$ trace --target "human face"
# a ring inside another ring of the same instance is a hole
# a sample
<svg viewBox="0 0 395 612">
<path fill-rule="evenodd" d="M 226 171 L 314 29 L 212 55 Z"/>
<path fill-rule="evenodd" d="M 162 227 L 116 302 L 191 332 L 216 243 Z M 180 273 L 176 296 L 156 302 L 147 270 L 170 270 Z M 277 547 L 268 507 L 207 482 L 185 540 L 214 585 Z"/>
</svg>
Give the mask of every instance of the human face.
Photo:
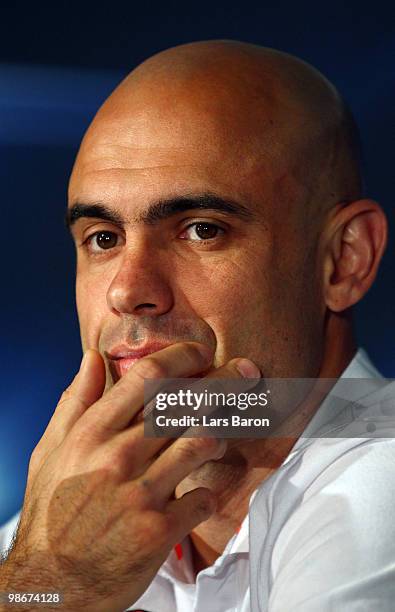
<svg viewBox="0 0 395 612">
<path fill-rule="evenodd" d="M 77 250 L 76 298 L 83 348 L 98 348 L 106 363 L 108 389 L 134 364 L 136 358 L 179 340 L 197 340 L 215 348 L 214 366 L 220 366 L 233 357 L 242 356 L 252 359 L 266 376 L 307 376 L 317 374 L 322 346 L 319 286 L 316 267 L 305 221 L 299 207 L 300 190 L 292 174 L 280 165 L 274 168 L 269 156 L 260 154 L 253 142 L 253 129 L 218 110 L 185 100 L 176 107 L 167 100 L 156 103 L 144 96 L 135 101 L 121 92 L 96 118 L 83 143 L 72 174 L 69 191 L 69 211 L 74 211 L 71 227 Z"/>
</svg>

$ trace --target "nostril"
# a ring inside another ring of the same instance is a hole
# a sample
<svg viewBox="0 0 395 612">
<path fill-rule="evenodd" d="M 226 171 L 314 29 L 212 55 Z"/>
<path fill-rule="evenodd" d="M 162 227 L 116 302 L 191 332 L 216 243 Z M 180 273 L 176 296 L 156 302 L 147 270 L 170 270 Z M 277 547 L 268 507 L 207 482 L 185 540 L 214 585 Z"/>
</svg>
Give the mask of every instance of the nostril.
<svg viewBox="0 0 395 612">
<path fill-rule="evenodd" d="M 156 308 L 156 305 L 151 303 L 144 303 L 142 304 L 138 304 L 140 305 L 136 306 L 135 310 L 151 309 Z"/>
</svg>

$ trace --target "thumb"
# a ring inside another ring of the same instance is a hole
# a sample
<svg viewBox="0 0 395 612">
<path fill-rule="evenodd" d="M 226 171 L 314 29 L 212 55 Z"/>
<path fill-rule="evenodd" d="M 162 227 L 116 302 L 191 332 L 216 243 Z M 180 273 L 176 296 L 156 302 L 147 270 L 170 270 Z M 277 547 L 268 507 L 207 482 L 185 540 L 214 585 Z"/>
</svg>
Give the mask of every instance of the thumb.
<svg viewBox="0 0 395 612">
<path fill-rule="evenodd" d="M 99 352 L 94 349 L 87 349 L 82 360 L 80 369 L 75 381 L 75 389 L 73 395 L 77 398 L 88 408 L 102 396 L 104 390 L 106 378 L 105 367 L 103 359 Z"/>
</svg>

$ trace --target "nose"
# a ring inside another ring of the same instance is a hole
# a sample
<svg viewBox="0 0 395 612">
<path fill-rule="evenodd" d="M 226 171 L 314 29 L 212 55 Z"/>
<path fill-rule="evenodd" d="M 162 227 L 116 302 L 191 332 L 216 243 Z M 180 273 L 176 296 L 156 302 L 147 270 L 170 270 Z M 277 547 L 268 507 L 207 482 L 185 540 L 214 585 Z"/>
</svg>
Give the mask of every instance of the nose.
<svg viewBox="0 0 395 612">
<path fill-rule="evenodd" d="M 161 259 L 163 260 L 163 253 L 155 252 L 151 249 L 144 248 L 124 251 L 118 270 L 109 287 L 107 294 L 107 303 L 110 310 L 117 315 L 128 314 L 158 316 L 171 310 L 174 303 L 173 293 L 168 280 L 168 275 Z"/>
</svg>

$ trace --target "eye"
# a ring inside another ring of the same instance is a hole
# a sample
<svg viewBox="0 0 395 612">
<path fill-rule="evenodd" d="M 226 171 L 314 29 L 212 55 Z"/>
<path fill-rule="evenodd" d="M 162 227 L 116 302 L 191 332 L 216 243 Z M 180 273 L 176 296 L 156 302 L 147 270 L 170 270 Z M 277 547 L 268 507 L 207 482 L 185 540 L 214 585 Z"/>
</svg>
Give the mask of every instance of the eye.
<svg viewBox="0 0 395 612">
<path fill-rule="evenodd" d="M 94 253 L 99 253 L 100 251 L 107 250 L 114 248 L 118 243 L 118 236 L 116 233 L 109 231 L 100 231 L 93 234 L 85 240 L 87 244 L 90 251 Z"/>
<path fill-rule="evenodd" d="M 212 223 L 204 222 L 196 222 L 189 225 L 181 234 L 180 238 L 198 241 L 203 241 L 213 239 L 217 237 L 219 233 L 224 233 L 224 230 L 218 226 Z"/>
</svg>

